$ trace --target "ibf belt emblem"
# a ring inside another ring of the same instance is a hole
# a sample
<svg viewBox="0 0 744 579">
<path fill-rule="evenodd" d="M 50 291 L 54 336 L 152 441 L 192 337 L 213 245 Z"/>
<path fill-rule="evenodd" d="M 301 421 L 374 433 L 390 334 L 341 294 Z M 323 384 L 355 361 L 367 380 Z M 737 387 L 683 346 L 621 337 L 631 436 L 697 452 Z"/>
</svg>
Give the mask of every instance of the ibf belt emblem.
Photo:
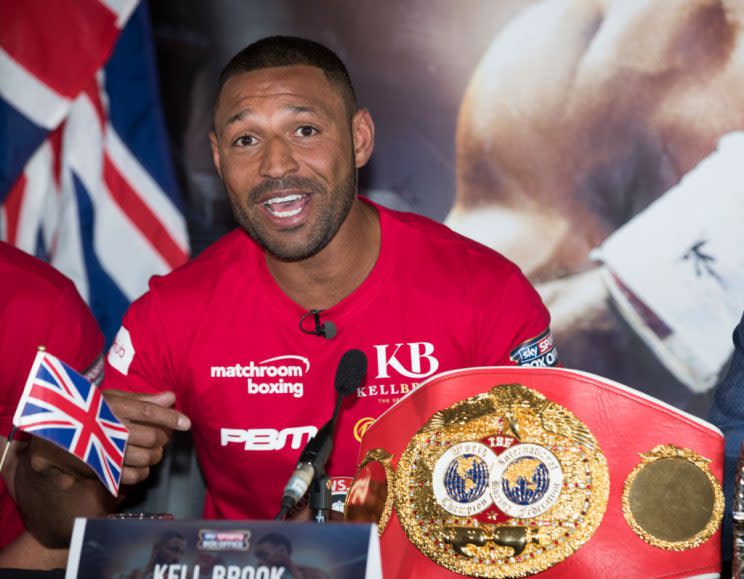
<svg viewBox="0 0 744 579">
<path fill-rule="evenodd" d="M 609 491 L 609 476 L 606 462 L 593 435 L 572 413 L 533 390 L 517 383 L 499 386 L 436 413 L 410 441 L 400 460 L 395 479 L 395 505 L 402 527 L 419 550 L 440 565 L 458 573 L 480 577 L 516 577 L 538 573 L 567 558 L 589 539 L 598 527 L 606 508 Z"/>
</svg>

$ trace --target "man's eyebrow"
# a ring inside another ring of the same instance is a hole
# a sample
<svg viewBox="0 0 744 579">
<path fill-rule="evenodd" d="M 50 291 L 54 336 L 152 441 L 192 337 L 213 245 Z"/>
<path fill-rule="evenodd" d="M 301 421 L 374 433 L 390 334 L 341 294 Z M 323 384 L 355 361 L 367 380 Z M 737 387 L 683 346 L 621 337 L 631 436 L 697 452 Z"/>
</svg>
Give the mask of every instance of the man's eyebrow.
<svg viewBox="0 0 744 579">
<path fill-rule="evenodd" d="M 315 113 L 319 111 L 317 107 L 297 105 L 289 105 L 286 107 L 290 112 L 299 113 Z"/>
<path fill-rule="evenodd" d="M 254 114 L 254 110 L 248 107 L 246 107 L 229 117 L 226 122 L 226 126 L 227 126 L 240 121 Z M 282 107 L 289 112 L 297 114 L 300 113 L 316 113 L 320 110 L 316 107 L 310 106 L 287 104 L 289 105 Z"/>
<path fill-rule="evenodd" d="M 226 127 L 232 124 L 240 121 L 247 117 L 252 115 L 253 113 L 252 109 L 248 108 L 244 108 L 229 117 L 226 122 Z"/>
</svg>

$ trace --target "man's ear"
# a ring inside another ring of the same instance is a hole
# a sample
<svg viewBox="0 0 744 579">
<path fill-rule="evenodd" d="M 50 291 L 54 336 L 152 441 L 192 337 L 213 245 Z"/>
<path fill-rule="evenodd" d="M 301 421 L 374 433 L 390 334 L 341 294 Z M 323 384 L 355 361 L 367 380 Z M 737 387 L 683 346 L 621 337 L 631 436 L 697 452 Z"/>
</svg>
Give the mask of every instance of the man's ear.
<svg viewBox="0 0 744 579">
<path fill-rule="evenodd" d="M 359 169 L 366 164 L 371 156 L 374 148 L 375 127 L 368 109 L 359 109 L 354 115 L 352 119 L 352 132 L 354 149 L 355 165 Z"/>
<path fill-rule="evenodd" d="M 213 163 L 216 170 L 218 174 L 222 177 L 220 162 L 220 158 L 219 145 L 217 137 L 214 131 L 211 131 L 209 134 L 210 143 L 211 147 Z"/>
</svg>

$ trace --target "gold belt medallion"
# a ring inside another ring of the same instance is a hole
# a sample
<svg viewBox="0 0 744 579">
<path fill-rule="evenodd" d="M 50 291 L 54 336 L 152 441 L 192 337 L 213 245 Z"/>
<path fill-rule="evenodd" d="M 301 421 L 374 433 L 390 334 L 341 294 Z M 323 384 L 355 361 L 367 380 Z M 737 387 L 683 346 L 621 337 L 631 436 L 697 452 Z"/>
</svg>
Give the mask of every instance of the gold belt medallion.
<svg viewBox="0 0 744 579">
<path fill-rule="evenodd" d="M 518 384 L 507 384 L 457 403 L 434 414 L 410 441 L 399 462 L 395 478 L 395 505 L 401 525 L 414 545 L 428 557 L 443 567 L 468 576 L 493 578 L 525 576 L 540 572 L 569 557 L 589 539 L 598 527 L 606 508 L 609 490 L 607 462 L 590 430 L 569 411 L 536 391 Z"/>
<path fill-rule="evenodd" d="M 720 483 L 709 469 L 710 460 L 691 450 L 673 445 L 660 445 L 640 455 L 642 460 L 627 477 L 622 498 L 624 517 L 633 531 L 646 542 L 661 549 L 680 551 L 695 548 L 709 539 L 719 528 L 724 512 L 724 498 Z"/>
</svg>

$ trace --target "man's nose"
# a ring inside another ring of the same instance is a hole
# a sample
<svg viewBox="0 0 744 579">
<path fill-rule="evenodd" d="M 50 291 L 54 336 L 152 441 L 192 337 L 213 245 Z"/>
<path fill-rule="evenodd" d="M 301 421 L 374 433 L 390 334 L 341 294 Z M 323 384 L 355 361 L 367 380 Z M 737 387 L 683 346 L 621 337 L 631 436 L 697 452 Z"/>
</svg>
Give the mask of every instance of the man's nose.
<svg viewBox="0 0 744 579">
<path fill-rule="evenodd" d="M 299 166 L 295 158 L 291 144 L 280 138 L 270 138 L 265 144 L 260 168 L 261 176 L 269 178 L 281 178 L 297 170 Z"/>
</svg>

